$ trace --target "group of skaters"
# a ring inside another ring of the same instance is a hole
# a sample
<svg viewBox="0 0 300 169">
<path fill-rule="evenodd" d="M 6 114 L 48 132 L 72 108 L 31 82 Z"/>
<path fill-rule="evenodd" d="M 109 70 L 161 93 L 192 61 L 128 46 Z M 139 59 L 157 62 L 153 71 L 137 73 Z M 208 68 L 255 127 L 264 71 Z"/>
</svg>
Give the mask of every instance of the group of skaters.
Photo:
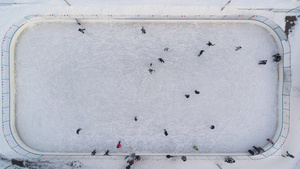
<svg viewBox="0 0 300 169">
<path fill-rule="evenodd" d="M 128 165 L 127 164 L 126 169 L 130 169 L 132 165 L 133 165 L 135 161 L 140 161 L 141 159 L 141 157 L 140 156 L 135 154 L 136 153 L 133 153 L 125 157 L 125 160 L 128 159 L 127 161 Z"/>
<path fill-rule="evenodd" d="M 252 149 L 248 150 L 248 152 L 252 155 L 258 155 L 266 151 L 262 148 L 260 147 L 253 146 Z M 294 156 L 287 151 L 286 150 L 286 154 L 282 154 L 283 157 L 289 157 L 294 158 Z M 272 146 L 274 146 L 274 142 L 270 139 L 267 139 L 268 142 L 272 144 Z"/>
<path fill-rule="evenodd" d="M 266 151 L 264 149 L 260 147 L 252 146 L 252 149 L 248 150 L 248 152 L 252 155 L 257 155 Z"/>
<path fill-rule="evenodd" d="M 272 56 L 273 60 L 273 62 L 279 62 L 281 59 L 281 57 L 279 53 L 277 53 Z M 259 65 L 266 65 L 267 64 L 267 60 L 260 60 L 258 64 Z"/>
<path fill-rule="evenodd" d="M 130 169 L 131 167 L 134 163 L 134 161 L 140 161 L 141 159 L 142 158 L 134 153 L 131 154 L 125 157 L 125 161 L 127 159 L 128 166 L 127 164 L 126 169 Z M 263 148 L 254 146 L 249 150 L 247 151 L 252 155 L 257 155 L 266 151 Z M 276 53 L 278 54 L 273 55 L 273 62 L 278 62 L 282 59 L 279 53 Z M 235 163 L 235 160 L 231 157 L 225 157 L 224 160 L 227 163 L 231 163 L 229 164 Z M 151 74 L 156 71 L 152 68 L 153 64 L 154 63 L 150 63 L 150 67 L 148 70 Z M 267 64 L 267 60 L 260 60 L 258 64 L 259 65 L 265 65 Z M 281 155 L 284 157 L 289 157 L 294 158 L 294 156 L 288 153 L 288 150 L 285 155 Z M 77 30 L 83 34 L 85 33 L 85 28 L 80 28 Z M 185 156 L 180 156 L 181 160 L 185 162 L 188 158 Z M 207 46 L 211 47 L 212 46 L 216 46 L 210 41 L 208 41 Z M 205 51 L 206 50 L 200 50 L 199 54 L 196 56 L 200 57 Z M 165 63 L 164 59 L 162 58 L 158 58 L 159 63 Z M 116 147 L 121 149 L 121 141 L 119 141 Z M 146 34 L 146 31 L 144 27 L 142 27 L 141 32 L 142 30 L 142 34 Z M 242 48 L 243 47 L 240 46 L 236 47 L 235 51 L 241 50 Z M 107 150 L 104 154 L 104 156 L 109 156 L 109 150 Z M 169 135 L 166 129 L 164 129 L 164 135 L 167 136 Z M 166 158 L 173 158 L 177 156 L 166 155 Z M 192 148 L 198 151 L 198 147 L 195 144 Z M 165 49 L 164 47 L 164 51 L 168 53 L 169 49 L 167 46 Z M 196 94 L 200 94 L 199 90 L 194 90 L 195 95 Z M 96 150 L 93 150 L 91 154 L 92 155 L 96 155 Z M 79 128 L 76 132 L 78 134 L 83 129 Z M 216 126 L 212 125 L 209 128 L 213 130 Z M 185 94 L 185 97 L 188 98 L 190 97 L 190 94 Z M 78 26 L 82 24 L 76 19 Z M 274 144 L 270 139 L 266 139 L 271 143 Z M 137 121 L 137 117 L 135 117 L 134 120 Z"/>
</svg>

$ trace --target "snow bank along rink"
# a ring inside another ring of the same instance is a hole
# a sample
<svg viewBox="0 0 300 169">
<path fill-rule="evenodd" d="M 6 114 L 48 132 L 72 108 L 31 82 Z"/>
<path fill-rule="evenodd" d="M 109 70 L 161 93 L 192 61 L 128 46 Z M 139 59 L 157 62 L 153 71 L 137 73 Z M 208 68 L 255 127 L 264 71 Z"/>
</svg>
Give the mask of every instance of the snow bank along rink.
<svg viewBox="0 0 300 169">
<path fill-rule="evenodd" d="M 284 142 L 289 130 L 289 86 L 289 53 L 285 51 L 289 46 L 281 28 L 264 17 L 252 16 L 240 16 L 174 17 L 170 19 L 157 16 L 140 20 L 140 15 L 133 19 L 120 16 L 119 20 L 111 18 L 108 20 L 80 19 L 81 26 L 77 25 L 74 19 L 82 16 L 58 16 L 50 15 L 26 17 L 29 21 L 11 27 L 2 43 L 3 129 L 5 137 L 12 148 L 23 156 L 41 158 L 54 158 L 88 156 L 94 148 L 103 153 L 108 149 L 115 155 L 124 156 L 132 152 L 143 155 L 163 156 L 167 153 L 194 156 L 201 159 L 218 158 L 228 155 L 233 156 L 237 159 L 259 159 L 264 158 L 276 152 Z M 263 147 L 267 151 L 260 155 L 249 157 L 246 153 L 253 145 Z M 285 58 L 279 65 L 272 62 L 272 55 L 278 52 Z M 262 59 L 268 59 L 268 65 L 258 67 L 257 62 Z M 116 142 L 122 140 L 122 149 L 115 149 Z M 271 138 L 275 143 L 274 147 L 266 142 L 266 138 Z M 217 44 L 213 47 L 206 47 L 207 40 Z M 86 29 L 86 33 L 82 34 L 76 30 L 81 27 Z M 140 30 L 143 25 L 148 33 L 142 35 Z M 75 132 L 78 127 L 83 129 L 79 136 Z M 167 137 L 163 135 L 163 129 L 167 129 L 169 133 Z M 202 56 L 197 56 L 201 49 L 206 50 Z M 192 93 L 196 89 L 200 91 L 200 96 Z M 166 63 L 160 63 L 156 60 L 161 57 Z M 212 124 L 217 127 L 213 131 L 208 127 Z M 234 51 L 236 46 L 242 46 L 242 50 Z M 199 152 L 192 150 L 194 145 L 198 146 Z M 191 94 L 190 98 L 185 98 L 183 94 Z M 149 73 L 148 68 L 153 68 L 155 72 Z M 162 51 L 166 47 L 170 47 L 168 52 Z M 133 120 L 135 116 L 139 117 L 137 123 Z M 225 20 L 234 18 L 239 20 Z M 16 33 L 12 30 L 20 29 Z M 284 74 L 286 78 L 283 83 Z"/>
</svg>

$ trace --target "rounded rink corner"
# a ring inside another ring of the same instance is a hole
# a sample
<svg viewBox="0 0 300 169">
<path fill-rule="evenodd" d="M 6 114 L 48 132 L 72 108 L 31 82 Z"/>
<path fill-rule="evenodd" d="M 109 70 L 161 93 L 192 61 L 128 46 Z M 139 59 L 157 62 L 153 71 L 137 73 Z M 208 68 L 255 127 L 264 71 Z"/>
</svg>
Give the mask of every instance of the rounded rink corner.
<svg viewBox="0 0 300 169">
<path fill-rule="evenodd" d="M 279 53 L 282 57 L 282 61 L 279 62 L 278 79 L 279 83 L 278 90 L 278 104 L 277 127 L 275 134 L 271 139 L 274 144 L 269 143 L 263 148 L 265 152 L 255 155 L 251 155 L 247 153 L 222 153 L 206 154 L 202 153 L 196 154 L 189 154 L 185 153 L 172 154 L 172 156 L 183 156 L 192 157 L 196 160 L 224 160 L 224 158 L 229 156 L 237 160 L 257 160 L 266 158 L 276 153 L 283 145 L 288 137 L 290 126 L 290 102 L 291 80 L 291 51 L 288 39 L 281 27 L 266 17 L 253 15 L 252 16 L 240 15 L 96 15 L 59 15 L 52 14 L 48 15 L 33 15 L 27 16 L 10 27 L 3 38 L 1 49 L 1 63 L 2 95 L 2 128 L 3 134 L 9 146 L 16 152 L 24 157 L 33 158 L 44 160 L 83 159 L 107 159 L 122 160 L 132 152 L 124 153 L 111 153 L 110 156 L 103 156 L 104 152 L 99 155 L 92 155 L 88 153 L 53 153 L 37 151 L 24 144 L 18 135 L 15 123 L 15 102 L 14 98 L 16 94 L 14 80 L 14 51 L 16 40 L 25 28 L 32 23 L 44 20 L 54 20 L 58 21 L 69 20 L 98 20 L 118 20 L 122 21 L 131 20 L 151 20 L 156 21 L 158 20 L 166 22 L 172 20 L 183 21 L 192 20 L 204 22 L 229 22 L 252 23 L 260 26 L 266 29 L 272 35 L 276 42 Z M 156 160 L 165 159 L 166 154 L 145 154 L 136 152 L 138 155 L 143 156 L 143 160 Z"/>
</svg>

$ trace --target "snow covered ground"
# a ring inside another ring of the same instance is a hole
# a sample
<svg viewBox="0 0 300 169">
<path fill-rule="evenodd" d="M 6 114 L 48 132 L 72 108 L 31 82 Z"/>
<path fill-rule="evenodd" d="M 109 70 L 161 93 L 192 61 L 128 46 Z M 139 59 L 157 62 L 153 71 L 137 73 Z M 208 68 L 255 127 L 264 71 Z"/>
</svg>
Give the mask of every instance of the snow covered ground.
<svg viewBox="0 0 300 169">
<path fill-rule="evenodd" d="M 82 21 L 80 26 L 74 21 L 68 22 L 43 22 L 29 26 L 19 37 L 15 51 L 16 111 L 16 123 L 19 136 L 29 146 L 40 151 L 53 152 L 90 152 L 95 149 L 104 153 L 108 148 L 111 152 L 170 153 L 213 153 L 245 153 L 254 145 L 263 147 L 268 143 L 265 138 L 272 138 L 275 133 L 277 123 L 278 71 L 278 64 L 272 61 L 272 55 L 278 52 L 274 39 L 264 28 L 248 23 L 212 23 L 192 21 L 112 21 L 94 22 Z M 270 60 L 268 64 L 263 66 L 257 64 L 262 59 Z M 206 45 L 209 39 L 217 45 L 210 47 Z M 122 149 L 116 149 L 117 141 L 122 141 Z M 87 29 L 84 34 L 78 32 L 79 26 Z M 79 128 L 83 128 L 79 136 L 74 132 Z M 165 128 L 170 133 L 167 138 L 163 132 Z M 141 29 L 144 25 L 147 34 L 142 34 Z M 192 150 L 194 145 L 198 145 L 199 151 Z M 200 50 L 206 50 L 201 56 L 197 56 Z M 235 52 L 236 46 L 242 46 L 241 50 Z M 157 58 L 162 58 L 166 63 L 160 63 Z M 195 95 L 194 90 L 199 90 L 201 94 Z M 215 125 L 215 130 L 210 129 L 210 125 Z M 150 74 L 148 68 L 156 70 Z M 185 94 L 190 94 L 190 98 L 186 99 Z M 133 121 L 135 117 L 139 118 L 137 122 Z M 166 46 L 170 51 L 163 51 Z"/>
<path fill-rule="evenodd" d="M 217 2 L 211 1 L 205 1 L 208 6 L 194 7 L 188 4 L 193 4 L 193 1 L 186 1 L 186 5 L 179 6 L 176 3 L 160 4 L 153 5 L 145 0 L 143 4 L 134 4 L 134 1 L 127 1 L 127 4 L 120 5 L 121 2 L 113 2 L 107 3 L 103 6 L 99 4 L 93 5 L 93 1 L 88 1 L 84 4 L 80 1 L 69 1 L 76 6 L 69 7 L 62 1 L 58 1 L 53 1 L 29 1 L 34 4 L 28 4 L 9 6 L 0 6 L 0 26 L 1 24 L 0 34 L 3 36 L 7 30 L 13 23 L 27 15 L 36 14 L 34 13 L 43 14 L 55 13 L 84 14 L 98 13 L 105 14 L 191 14 L 220 14 L 221 5 Z M 142 161 L 134 165 L 133 168 L 140 168 L 144 169 L 149 168 L 199 168 L 199 166 L 206 168 L 218 168 L 215 163 L 219 163 L 223 169 L 230 168 L 236 169 L 241 168 L 259 168 L 263 169 L 267 168 L 290 169 L 296 169 L 300 168 L 300 148 L 298 144 L 300 128 L 298 124 L 300 119 L 299 111 L 300 81 L 299 69 L 300 61 L 299 57 L 300 52 L 298 47 L 300 34 L 300 26 L 296 27 L 294 32 L 290 34 L 290 39 L 292 50 L 292 62 L 293 78 L 291 104 L 291 128 L 289 136 L 281 151 L 289 151 L 297 157 L 294 159 L 286 158 L 282 158 L 279 152 L 273 156 L 264 160 L 254 161 L 238 161 L 232 165 L 214 161 L 199 161 L 190 159 L 185 163 L 179 160 L 174 161 L 168 160 L 150 160 Z M 271 18 L 284 27 L 284 18 L 285 14 L 275 13 L 264 11 L 240 11 L 235 8 L 240 6 L 234 5 L 233 1 L 221 14 L 253 14 L 262 15 Z M 125 168 L 126 161 L 98 160 L 80 160 L 83 162 L 84 168 Z M 259 7 L 274 7 L 281 3 L 281 7 L 294 6 L 298 5 L 294 1 L 279 0 L 274 3 L 270 3 L 270 1 L 248 1 L 241 7 L 258 6 L 255 4 L 263 4 Z M 0 138 L 0 153 L 10 158 L 14 157 L 16 158 L 20 156 L 10 149 L 2 136 Z M 2 167 L 8 163 L 0 161 Z"/>
</svg>

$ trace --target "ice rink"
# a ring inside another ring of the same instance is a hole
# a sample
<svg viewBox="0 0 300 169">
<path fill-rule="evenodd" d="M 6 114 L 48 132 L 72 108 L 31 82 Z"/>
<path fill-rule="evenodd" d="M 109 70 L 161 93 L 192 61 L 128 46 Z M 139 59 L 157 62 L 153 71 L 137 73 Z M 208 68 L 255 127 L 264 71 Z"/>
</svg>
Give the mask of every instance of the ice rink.
<svg viewBox="0 0 300 169">
<path fill-rule="evenodd" d="M 278 67 L 272 60 L 272 55 L 278 52 L 275 41 L 268 31 L 254 24 L 246 23 L 227 23 L 192 21 L 107 21 L 81 21 L 81 27 L 74 21 L 41 22 L 30 25 L 19 37 L 15 50 L 16 116 L 17 131 L 24 143 L 34 149 L 45 152 L 83 152 L 88 153 L 96 149 L 101 152 L 108 150 L 113 153 L 123 152 L 156 153 L 246 153 L 253 145 L 262 147 L 267 143 L 266 138 L 272 138 L 275 132 L 277 123 Z M 256 64 L 263 59 L 268 60 L 267 66 Z M 123 144 L 121 149 L 115 148 L 119 140 Z M 206 46 L 207 41 L 215 42 L 215 46 Z M 84 35 L 77 28 L 86 28 Z M 146 34 L 142 34 L 141 27 L 145 26 Z M 76 134 L 77 128 L 82 128 L 80 134 Z M 198 58 L 200 50 L 206 51 Z M 194 145 L 198 146 L 199 152 L 193 149 Z M 161 58 L 166 62 L 160 63 L 157 58 Z M 241 50 L 235 51 L 237 46 L 242 46 Z M 170 135 L 164 136 L 164 128 Z M 199 95 L 195 94 L 194 90 L 200 91 Z M 214 130 L 210 129 L 211 124 L 215 126 Z M 151 75 L 149 69 L 155 70 Z M 169 51 L 163 51 L 167 46 Z M 185 94 L 191 94 L 188 99 Z"/>
</svg>

